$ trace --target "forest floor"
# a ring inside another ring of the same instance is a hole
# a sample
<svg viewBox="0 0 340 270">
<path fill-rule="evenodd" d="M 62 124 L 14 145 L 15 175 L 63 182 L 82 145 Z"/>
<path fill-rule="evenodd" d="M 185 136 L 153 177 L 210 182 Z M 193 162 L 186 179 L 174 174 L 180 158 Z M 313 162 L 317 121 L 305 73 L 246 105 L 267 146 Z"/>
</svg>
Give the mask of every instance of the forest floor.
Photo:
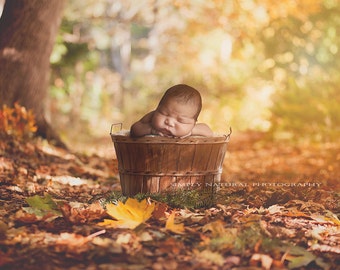
<svg viewBox="0 0 340 270">
<path fill-rule="evenodd" d="M 0 269 L 226 269 L 245 270 L 268 269 L 339 269 L 340 261 L 340 223 L 339 219 L 340 145 L 331 143 L 314 145 L 291 145 L 286 142 L 266 142 L 260 133 L 250 132 L 241 134 L 234 134 L 229 144 L 224 164 L 221 189 L 212 201 L 206 202 L 201 198 L 193 197 L 188 199 L 196 200 L 192 206 L 182 205 L 180 199 L 162 200 L 161 195 L 140 201 L 118 197 L 120 188 L 117 162 L 114 158 L 114 149 L 109 137 L 90 142 L 85 146 L 79 144 L 76 152 L 65 151 L 40 140 L 22 142 L 8 137 L 0 139 Z M 119 221 L 119 226 L 111 220 L 103 223 L 104 218 L 108 219 L 113 217 Z M 140 212 L 141 207 L 148 210 Z"/>
</svg>

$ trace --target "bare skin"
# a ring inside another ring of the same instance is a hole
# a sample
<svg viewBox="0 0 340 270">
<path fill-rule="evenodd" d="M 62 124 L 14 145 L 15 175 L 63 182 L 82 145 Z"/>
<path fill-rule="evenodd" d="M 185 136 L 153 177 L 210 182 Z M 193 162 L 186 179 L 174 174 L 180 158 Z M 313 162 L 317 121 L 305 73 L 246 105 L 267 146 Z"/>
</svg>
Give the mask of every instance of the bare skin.
<svg viewBox="0 0 340 270">
<path fill-rule="evenodd" d="M 135 123 L 131 127 L 130 133 L 132 137 L 139 137 L 147 135 L 158 135 L 166 137 L 173 137 L 184 138 L 192 135 L 203 136 L 214 136 L 212 131 L 205 123 L 196 123 L 195 115 L 197 109 L 182 102 L 175 100 L 169 100 L 155 110 L 148 113 Z"/>
</svg>

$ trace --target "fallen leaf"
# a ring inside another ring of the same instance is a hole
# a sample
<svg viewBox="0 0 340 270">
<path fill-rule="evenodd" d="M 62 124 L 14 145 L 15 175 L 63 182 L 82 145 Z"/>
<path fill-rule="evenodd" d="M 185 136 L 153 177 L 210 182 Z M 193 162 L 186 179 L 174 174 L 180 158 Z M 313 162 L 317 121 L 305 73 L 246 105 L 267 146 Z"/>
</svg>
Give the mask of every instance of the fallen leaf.
<svg viewBox="0 0 340 270">
<path fill-rule="evenodd" d="M 270 270 L 273 262 L 273 259 L 268 255 L 264 254 L 260 254 L 256 253 L 257 254 L 253 254 L 250 260 L 250 265 L 257 266 L 258 262 L 262 262 L 261 263 L 262 268 L 266 270 Z"/>
<path fill-rule="evenodd" d="M 49 194 L 41 197 L 37 195 L 32 197 L 28 197 L 26 200 L 30 207 L 23 207 L 18 211 L 17 211 L 15 215 L 15 219 L 24 223 L 34 223 L 40 221 L 50 222 L 57 218 L 63 216 L 59 210 L 57 205 Z"/>
<path fill-rule="evenodd" d="M 206 218 L 206 214 L 204 213 L 197 213 L 193 212 L 186 208 L 184 209 L 180 209 L 179 212 L 179 220 L 181 221 L 185 221 L 186 224 L 191 224 L 200 222 Z"/>
<path fill-rule="evenodd" d="M 305 213 L 293 208 L 289 209 L 286 213 L 281 214 L 288 217 L 301 217 L 310 218 L 310 215 L 305 214 Z"/>
<path fill-rule="evenodd" d="M 306 266 L 310 263 L 316 259 L 316 256 L 312 254 L 312 253 L 301 247 L 297 246 L 292 246 L 294 247 L 290 247 L 290 248 L 287 255 L 285 259 L 289 261 L 288 266 L 290 269 L 299 267 Z"/>
<path fill-rule="evenodd" d="M 236 266 L 240 264 L 241 260 L 239 256 L 229 256 L 225 259 L 224 266 L 226 267 L 230 267 L 228 268 L 224 268 L 227 269 L 232 268 L 232 266 Z"/>
<path fill-rule="evenodd" d="M 0 249 L 0 267 L 6 265 L 6 264 L 11 262 L 14 260 L 9 256 L 11 255 L 8 255 L 2 251 Z"/>
<path fill-rule="evenodd" d="M 185 225 L 181 223 L 177 224 L 175 222 L 175 215 L 176 215 L 175 211 L 173 211 L 168 218 L 166 222 L 165 228 L 170 231 L 177 234 L 183 234 L 185 230 L 184 226 Z"/>
<path fill-rule="evenodd" d="M 97 237 L 93 238 L 92 243 L 92 244 L 104 248 L 112 253 L 117 253 L 119 254 L 123 252 L 123 249 L 121 245 L 120 245 L 114 240 L 110 238 L 105 238 Z"/>
<path fill-rule="evenodd" d="M 59 217 L 59 215 L 56 215 L 51 212 L 47 212 L 43 214 L 41 211 L 28 207 L 27 207 L 17 211 L 14 216 L 14 219 L 23 223 L 28 223 L 26 224 L 35 223 L 40 221 L 44 221 L 49 222 Z"/>
<path fill-rule="evenodd" d="M 332 214 L 328 214 L 328 216 L 323 215 L 319 214 L 312 214 L 311 217 L 314 220 L 320 223 L 323 223 L 334 224 L 338 226 L 340 226 L 340 222 L 338 218 L 334 215 L 336 214 L 330 213 Z"/>
<path fill-rule="evenodd" d="M 277 205 L 270 205 L 272 206 L 268 207 L 268 210 L 269 214 L 281 213 L 284 208 L 285 207 L 275 204 Z"/>
<path fill-rule="evenodd" d="M 164 218 L 166 218 L 165 210 L 166 211 L 168 207 L 168 205 L 167 204 L 159 202 L 157 202 L 155 206 L 155 208 L 152 214 L 153 218 L 154 218 L 158 220 Z"/>
<path fill-rule="evenodd" d="M 61 233 L 59 237 L 56 241 L 55 243 L 55 247 L 54 247 L 57 252 L 67 252 L 79 254 L 89 249 L 87 243 L 92 239 L 81 235 L 72 233 Z"/>
<path fill-rule="evenodd" d="M 140 239 L 141 242 L 145 242 L 152 241 L 153 239 L 153 238 L 149 232 L 145 231 L 143 232 L 139 235 Z"/>
<path fill-rule="evenodd" d="M 132 254 L 136 252 L 137 251 L 141 250 L 142 246 L 140 242 L 140 239 L 133 231 L 129 232 L 125 231 L 125 232 L 118 234 L 117 238 L 115 242 L 119 245 L 123 247 L 128 254 Z"/>
<path fill-rule="evenodd" d="M 31 197 L 26 198 L 26 201 L 33 210 L 34 213 L 38 215 L 44 215 L 48 212 L 51 212 L 57 215 L 59 215 L 61 214 L 56 203 L 55 203 L 52 198 L 49 194 L 45 194 L 47 195 L 41 197 L 41 196 L 36 195 Z"/>
<path fill-rule="evenodd" d="M 71 233 L 61 233 L 55 242 L 55 250 L 59 252 L 64 252 L 66 251 L 70 253 L 74 253 L 79 254 L 89 249 L 88 242 L 90 242 L 98 236 L 105 233 L 107 231 L 103 230 L 102 230 L 87 236 L 83 236 L 79 234 Z"/>
<path fill-rule="evenodd" d="M 156 254 L 161 255 L 165 257 L 169 254 L 178 255 L 182 252 L 185 247 L 185 246 L 184 242 L 179 239 L 176 239 L 172 237 L 168 237 L 170 238 L 167 238 L 163 241 L 159 241 L 158 249 L 155 252 Z"/>
<path fill-rule="evenodd" d="M 197 259 L 201 262 L 209 262 L 215 264 L 219 266 L 221 266 L 223 265 L 225 260 L 223 256 L 220 253 L 211 251 L 212 250 L 204 250 L 201 252 L 196 252 Z"/>
<path fill-rule="evenodd" d="M 65 219 L 69 222 L 73 224 L 84 224 L 84 223 L 103 218 L 106 214 L 105 210 L 102 207 L 99 202 L 96 202 L 89 205 L 82 204 L 74 207 L 70 204 L 68 203 L 64 203 L 64 205 L 60 207 L 60 208 Z"/>
<path fill-rule="evenodd" d="M 1 220 L 0 221 L 0 239 L 5 236 L 8 229 L 8 224 L 4 222 Z"/>
<path fill-rule="evenodd" d="M 322 252 L 329 253 L 333 253 L 340 254 L 340 247 L 338 246 L 332 246 L 316 244 L 313 244 L 310 248 L 310 250 Z"/>
<path fill-rule="evenodd" d="M 163 269 L 166 270 L 173 270 L 178 269 L 178 261 L 177 263 L 175 259 L 172 259 L 160 257 L 156 259 L 158 260 L 152 264 L 152 269 L 157 270 Z"/>
<path fill-rule="evenodd" d="M 123 234 L 119 234 L 117 238 L 116 243 L 120 244 L 120 245 L 124 244 L 128 244 L 131 240 L 132 239 L 132 235 L 130 233 L 127 233 Z"/>
<path fill-rule="evenodd" d="M 140 202 L 137 200 L 129 197 L 125 204 L 119 201 L 117 205 L 111 203 L 106 205 L 107 213 L 111 216 L 117 220 L 105 219 L 97 225 L 117 228 L 124 228 L 133 229 L 148 220 L 151 216 L 153 212 L 155 207 L 155 203 L 148 203 L 146 199 L 145 199 Z"/>
<path fill-rule="evenodd" d="M 221 237 L 225 236 L 225 225 L 222 220 L 218 220 L 211 222 L 202 227 L 202 232 L 211 231 L 213 239 L 214 238 Z"/>
</svg>

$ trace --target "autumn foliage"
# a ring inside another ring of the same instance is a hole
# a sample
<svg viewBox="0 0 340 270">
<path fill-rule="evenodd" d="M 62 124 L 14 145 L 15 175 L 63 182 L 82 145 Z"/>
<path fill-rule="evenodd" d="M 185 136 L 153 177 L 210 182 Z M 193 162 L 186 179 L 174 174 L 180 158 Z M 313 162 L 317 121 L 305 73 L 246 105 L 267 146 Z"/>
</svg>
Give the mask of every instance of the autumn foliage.
<svg viewBox="0 0 340 270">
<path fill-rule="evenodd" d="M 8 107 L 7 105 L 3 105 L 2 109 L 0 111 L 0 134 L 10 135 L 19 138 L 23 138 L 28 137 L 35 133 L 37 130 L 34 114 L 31 110 L 27 110 L 26 108 L 21 106 L 16 102 L 13 107 Z"/>
</svg>

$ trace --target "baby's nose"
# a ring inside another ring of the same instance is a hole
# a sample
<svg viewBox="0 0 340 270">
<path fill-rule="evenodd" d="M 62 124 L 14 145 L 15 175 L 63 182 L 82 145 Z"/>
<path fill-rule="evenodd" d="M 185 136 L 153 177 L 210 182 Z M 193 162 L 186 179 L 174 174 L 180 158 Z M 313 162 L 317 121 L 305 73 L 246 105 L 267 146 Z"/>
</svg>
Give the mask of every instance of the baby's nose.
<svg viewBox="0 0 340 270">
<path fill-rule="evenodd" d="M 167 117 L 165 121 L 166 125 L 170 126 L 173 126 L 174 124 L 172 119 L 168 118 Z"/>
</svg>

